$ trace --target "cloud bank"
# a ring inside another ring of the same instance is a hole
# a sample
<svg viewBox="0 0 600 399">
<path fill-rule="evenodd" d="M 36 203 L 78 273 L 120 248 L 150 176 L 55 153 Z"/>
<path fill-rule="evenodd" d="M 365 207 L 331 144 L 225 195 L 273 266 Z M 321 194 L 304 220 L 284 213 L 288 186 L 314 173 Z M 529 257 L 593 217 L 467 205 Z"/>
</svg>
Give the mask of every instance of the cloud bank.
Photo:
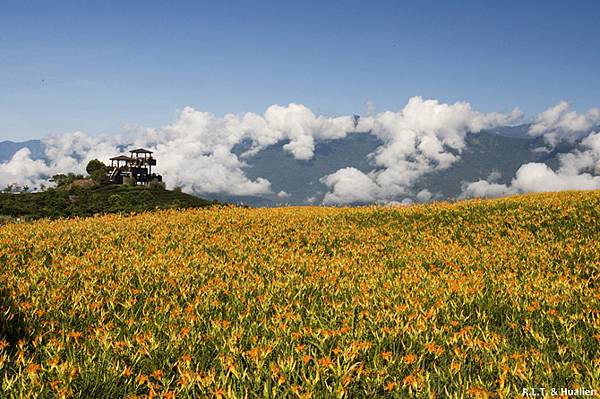
<svg viewBox="0 0 600 399">
<path fill-rule="evenodd" d="M 581 138 L 581 135 L 600 124 L 600 108 L 592 108 L 583 114 L 578 114 L 577 112 L 570 110 L 571 106 L 566 100 L 561 102 L 539 114 L 530 128 L 528 133 L 532 136 L 543 136 L 545 141 L 552 146 L 562 140 L 575 140 Z"/>
<path fill-rule="evenodd" d="M 426 189 L 417 192 L 414 185 L 424 174 L 447 169 L 458 161 L 465 148 L 467 135 L 476 134 L 482 130 L 515 123 L 523 116 L 517 108 L 508 113 L 484 113 L 475 111 L 467 101 L 448 104 L 413 96 L 401 110 L 368 115 L 357 120 L 352 116 L 329 117 L 315 114 L 306 106 L 292 103 L 286 106 L 272 105 L 262 113 L 228 114 L 221 117 L 188 106 L 178 112 L 172 124 L 160 127 L 131 127 L 118 134 L 92 136 L 79 132 L 51 136 L 45 139 L 45 160 L 34 160 L 28 149 L 19 150 L 8 162 L 0 164 L 0 186 L 15 183 L 32 187 L 47 183 L 52 174 L 71 172 L 82 173 L 88 161 L 95 158 L 105 161 L 134 147 L 144 147 L 153 150 L 160 161 L 158 169 L 170 187 L 181 186 L 184 191 L 201 195 L 219 194 L 253 196 L 265 195 L 282 200 L 291 195 L 272 186 L 265 177 L 251 179 L 245 174 L 246 158 L 271 145 L 283 143 L 283 150 L 298 161 L 309 161 L 314 157 L 316 142 L 345 138 L 350 132 L 375 135 L 382 143 L 368 158 L 373 170 L 365 173 L 349 165 L 319 179 L 326 189 L 321 203 L 335 205 L 372 202 L 389 203 L 416 201 L 427 202 L 438 195 Z M 600 133 L 590 133 L 590 129 L 600 124 L 600 109 L 593 108 L 581 114 L 571 110 L 568 102 L 560 102 L 537 116 L 528 133 L 532 136 L 541 136 L 551 148 L 563 140 L 578 140 L 579 148 L 571 152 L 559 155 L 560 166 L 556 171 L 541 163 L 527 163 L 521 166 L 508 184 L 497 183 L 500 176 L 496 171 L 483 180 L 464 183 L 462 197 L 478 196 L 491 197 L 534 191 L 554 191 L 568 189 L 600 189 L 600 177 L 592 173 L 600 161 Z M 247 151 L 238 156 L 234 150 L 241 143 Z M 319 202 L 321 197 L 310 197 L 311 202 Z"/>
<path fill-rule="evenodd" d="M 82 173 L 88 161 L 95 158 L 105 161 L 131 147 L 143 147 L 153 150 L 160 161 L 160 171 L 171 186 L 181 186 L 185 191 L 201 194 L 225 193 L 235 195 L 258 195 L 271 193 L 270 182 L 264 178 L 248 179 L 244 172 L 245 162 L 231 151 L 236 144 L 249 141 L 251 146 L 246 155 L 255 153 L 268 146 L 283 141 L 288 141 L 283 148 L 297 160 L 308 160 L 314 156 L 315 140 L 328 140 L 342 138 L 355 127 L 351 116 L 334 117 L 317 116 L 305 106 L 293 103 L 286 106 L 274 105 L 268 108 L 263 115 L 248 113 L 241 115 L 230 114 L 220 117 L 188 107 L 179 112 L 173 124 L 159 128 L 135 128 L 123 134 L 92 136 L 79 132 L 52 136 L 44 140 L 46 161 L 33 161 L 27 151 L 20 151 L 9 161 L 0 165 L 0 185 L 6 185 L 11 183 L 34 185 L 46 182 L 54 174 L 70 171 Z"/>
<path fill-rule="evenodd" d="M 423 175 L 434 171 L 446 169 L 459 159 L 465 145 L 465 138 L 468 133 L 476 133 L 484 129 L 513 123 L 523 116 L 517 108 L 508 114 L 494 113 L 482 113 L 473 111 L 469 103 L 461 102 L 449 105 L 433 100 L 425 100 L 420 97 L 412 97 L 402 110 L 396 112 L 386 111 L 371 117 L 361 118 L 356 129 L 360 131 L 369 131 L 380 139 L 384 144 L 371 154 L 376 170 L 367 174 L 351 167 L 344 168 L 322 178 L 321 182 L 330 189 L 324 198 L 324 204 L 344 204 L 356 202 L 387 202 L 411 194 L 411 186 Z"/>
<path fill-rule="evenodd" d="M 521 193 L 569 190 L 585 190 L 600 189 L 600 176 L 594 175 L 600 164 L 600 133 L 588 131 L 600 122 L 600 109 L 593 108 L 582 114 L 570 110 L 570 105 L 563 101 L 543 112 L 539 115 L 529 129 L 529 134 L 533 136 L 542 136 L 551 147 L 563 140 L 570 141 L 581 139 L 580 148 L 568 153 L 563 153 L 558 156 L 560 166 L 556 172 L 543 163 L 526 163 L 519 168 L 510 184 L 498 184 L 485 179 L 463 185 L 462 195 L 466 197 L 496 197 Z"/>
</svg>

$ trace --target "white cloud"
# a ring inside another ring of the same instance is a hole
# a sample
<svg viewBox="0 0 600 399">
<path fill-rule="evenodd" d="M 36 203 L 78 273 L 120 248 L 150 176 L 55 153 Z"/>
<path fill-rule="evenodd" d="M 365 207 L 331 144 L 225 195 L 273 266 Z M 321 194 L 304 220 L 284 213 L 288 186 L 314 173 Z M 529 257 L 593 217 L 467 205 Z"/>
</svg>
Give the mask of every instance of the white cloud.
<svg viewBox="0 0 600 399">
<path fill-rule="evenodd" d="M 502 176 L 501 172 L 495 170 L 491 172 L 490 173 L 487 178 L 488 181 L 490 181 L 494 182 L 500 179 Z"/>
<path fill-rule="evenodd" d="M 485 180 L 479 180 L 479 181 L 467 183 L 463 186 L 462 191 L 462 197 L 477 197 L 492 198 L 504 196 L 516 193 L 511 188 L 504 184 L 492 183 Z"/>
<path fill-rule="evenodd" d="M 520 167 L 516 174 L 516 176 L 511 185 L 515 189 L 519 192 L 539 192 L 550 191 L 573 190 L 587 190 L 600 188 L 600 177 L 595 177 L 587 173 L 579 174 L 567 174 L 560 170 L 556 173 L 546 165 L 541 163 L 529 163 Z"/>
<path fill-rule="evenodd" d="M 375 110 L 375 106 L 373 102 L 371 101 L 367 101 L 366 104 L 366 116 L 370 117 L 371 116 L 374 114 Z"/>
<path fill-rule="evenodd" d="M 578 113 L 570 110 L 571 106 L 566 100 L 561 102 L 539 114 L 534 122 L 531 126 L 528 133 L 533 136 L 543 136 L 545 141 L 552 146 L 561 140 L 573 140 L 578 139 L 596 125 L 600 123 L 600 108 L 592 108 L 583 114 Z"/>
<path fill-rule="evenodd" d="M 331 188 L 331 191 L 325 194 L 323 201 L 324 204 L 333 204 L 335 205 L 348 203 L 367 202 L 372 202 L 377 199 L 379 188 L 373 179 L 354 167 L 347 167 L 339 170 L 332 174 L 326 176 L 320 179 L 322 183 Z"/>
<path fill-rule="evenodd" d="M 306 198 L 305 202 L 309 204 L 314 204 L 317 200 L 318 198 L 316 196 L 313 196 Z"/>
<path fill-rule="evenodd" d="M 315 140 L 325 140 L 342 138 L 354 128 L 351 116 L 334 117 L 316 116 L 305 106 L 293 103 L 286 106 L 274 105 L 268 108 L 263 115 L 248 113 L 241 115 L 227 114 L 223 118 L 187 106 L 179 112 L 173 124 L 159 128 L 131 128 L 127 133 L 116 135 L 92 136 L 79 132 L 51 136 L 44 140 L 47 162 L 32 161 L 29 153 L 20 153 L 18 157 L 5 164 L 0 164 L 0 182 L 6 182 L 24 184 L 45 175 L 70 172 L 83 173 L 88 161 L 95 158 L 105 161 L 120 153 L 119 148 L 144 147 L 154 151 L 158 162 L 156 170 L 162 174 L 169 186 L 181 186 L 185 191 L 203 194 L 224 193 L 236 195 L 254 195 L 271 193 L 270 182 L 264 178 L 248 179 L 244 172 L 245 162 L 231 151 L 236 144 L 249 140 L 251 147 L 247 154 L 252 154 L 270 145 L 287 140 L 284 149 L 300 160 L 308 160 L 314 156 Z"/>
<path fill-rule="evenodd" d="M 346 134 L 354 129 L 352 117 L 346 116 L 331 118 L 314 115 L 311 110 L 303 105 L 291 103 L 286 107 L 275 105 L 268 108 L 264 116 L 266 124 L 265 129 L 254 132 L 252 139 L 258 142 L 262 135 L 266 134 L 270 137 L 276 138 L 276 142 L 287 138 L 290 142 L 282 147 L 299 160 L 309 160 L 314 156 L 315 140 L 327 140 L 344 138 Z"/>
<path fill-rule="evenodd" d="M 517 172 L 510 185 L 492 183 L 482 180 L 467 184 L 463 189 L 463 195 L 467 197 L 495 197 L 528 192 L 547 192 L 569 190 L 589 190 L 600 189 L 600 176 L 594 176 L 588 173 L 576 174 L 568 174 L 554 171 L 546 165 L 542 163 L 528 163 L 521 166 Z"/>
<path fill-rule="evenodd" d="M 282 190 L 278 192 L 277 195 L 278 198 L 286 198 L 290 197 L 290 194 L 285 191 Z"/>
<path fill-rule="evenodd" d="M 273 193 L 270 182 L 263 178 L 249 179 L 245 173 L 245 154 L 239 157 L 232 151 L 236 144 L 249 143 L 248 156 L 278 142 L 285 142 L 283 149 L 299 161 L 312 159 L 317 141 L 341 139 L 351 132 L 370 132 L 384 143 L 369 156 L 375 171 L 366 174 L 352 167 L 343 168 L 319 180 L 329 188 L 322 201 L 327 204 L 343 204 L 357 202 L 389 202 L 404 199 L 427 201 L 433 197 L 427 189 L 415 194 L 412 190 L 415 182 L 426 173 L 449 168 L 461 157 L 467 134 L 476 133 L 483 129 L 513 123 L 522 116 L 517 109 L 507 114 L 476 112 L 467 102 L 445 104 L 415 96 L 398 112 L 388 111 L 360 118 L 356 127 L 352 116 L 330 117 L 316 115 L 304 105 L 292 103 L 286 106 L 272 105 L 262 113 L 228 114 L 221 117 L 189 107 L 180 110 L 172 124 L 156 128 L 132 128 L 120 134 L 92 136 L 79 132 L 51 136 L 44 140 L 47 161 L 32 160 L 29 150 L 24 149 L 16 153 L 11 160 L 0 165 L 0 184 L 38 185 L 54 174 L 70 172 L 83 173 L 88 160 L 96 158 L 106 161 L 124 149 L 143 147 L 153 150 L 158 161 L 156 171 L 162 174 L 170 187 L 181 186 L 185 191 L 206 194 L 261 195 L 266 194 L 286 198 L 286 192 Z M 497 196 L 529 191 L 551 191 L 570 188 L 598 188 L 598 178 L 590 173 L 600 161 L 600 133 L 591 133 L 581 141 L 582 148 L 559 156 L 560 167 L 556 172 L 542 164 L 523 164 L 509 185 L 497 184 L 499 176 L 492 174 L 485 180 L 464 185 L 464 196 Z M 593 108 L 582 114 L 571 111 L 568 103 L 562 102 L 539 115 L 530 130 L 530 135 L 543 135 L 548 143 L 567 138 L 579 137 L 600 122 L 600 109 Z"/>
<path fill-rule="evenodd" d="M 106 161 L 111 157 L 130 147 L 144 147 L 154 151 L 158 162 L 156 171 L 162 173 L 169 186 L 181 186 L 185 191 L 203 194 L 225 193 L 237 195 L 272 194 L 269 181 L 263 178 L 249 179 L 244 172 L 244 155 L 239 157 L 231 151 L 235 145 L 244 142 L 251 143 L 247 154 L 255 153 L 270 145 L 287 141 L 283 148 L 299 161 L 313 158 L 316 141 L 339 139 L 354 131 L 370 131 L 385 143 L 373 155 L 373 161 L 380 170 L 368 176 L 355 169 L 341 170 L 323 180 L 332 189 L 325 197 L 329 203 L 340 203 L 357 200 L 364 201 L 379 201 L 407 195 L 407 188 L 422 174 L 432 170 L 445 168 L 454 163 L 463 147 L 465 133 L 508 122 L 519 116 L 518 110 L 506 115 L 493 113 L 483 114 L 472 111 L 468 103 L 442 104 L 436 101 L 413 97 L 400 112 L 386 112 L 360 119 L 357 127 L 351 116 L 332 117 L 318 116 L 304 105 L 292 103 L 286 106 L 272 105 L 262 115 L 251 113 L 238 115 L 230 114 L 221 117 L 189 107 L 182 108 L 172 125 L 156 128 L 135 128 L 118 135 L 91 136 L 80 132 L 52 136 L 44 140 L 47 162 L 32 161 L 29 154 L 24 153 L 0 167 L 0 180 L 21 183 L 53 174 L 70 172 L 83 173 L 87 161 L 96 158 Z M 353 179 L 358 179 L 359 186 L 358 194 L 351 189 Z M 16 163 L 22 163 L 21 172 L 15 173 Z"/>
<path fill-rule="evenodd" d="M 466 197 L 495 197 L 528 192 L 538 192 L 572 190 L 587 190 L 600 189 L 600 176 L 595 176 L 591 173 L 600 163 L 600 133 L 592 133 L 580 142 L 585 150 L 578 150 L 568 153 L 559 155 L 560 167 L 556 172 L 543 163 L 528 163 L 521 166 L 516 173 L 510 184 L 498 184 L 483 180 L 465 184 L 463 188 L 462 195 Z"/>
<path fill-rule="evenodd" d="M 0 164 L 0 186 L 5 187 L 12 184 L 15 184 L 32 188 L 42 183 L 46 180 L 48 171 L 44 162 L 40 160 L 31 160 L 31 151 L 27 148 L 22 148 L 16 152 L 8 162 Z"/>
<path fill-rule="evenodd" d="M 511 123 L 522 117 L 521 113 L 517 108 L 508 114 L 494 113 L 480 113 L 472 110 L 469 103 L 442 104 L 436 100 L 424 100 L 420 97 L 412 97 L 404 108 L 397 112 L 386 111 L 374 116 L 360 119 L 356 131 L 369 131 L 384 142 L 372 155 L 373 163 L 380 169 L 368 175 L 355 170 L 350 173 L 346 168 L 323 178 L 322 182 L 330 188 L 330 192 L 325 196 L 326 203 L 350 203 L 358 201 L 390 201 L 410 194 L 410 188 L 418 178 L 429 172 L 446 169 L 459 159 L 460 154 L 465 146 L 465 138 L 468 133 L 476 133 L 483 129 Z M 359 190 L 353 190 L 352 178 L 356 179 Z"/>
<path fill-rule="evenodd" d="M 417 193 L 416 198 L 418 201 L 422 202 L 426 202 L 430 201 L 432 197 L 432 193 L 428 190 L 426 189 L 424 189 Z"/>
</svg>

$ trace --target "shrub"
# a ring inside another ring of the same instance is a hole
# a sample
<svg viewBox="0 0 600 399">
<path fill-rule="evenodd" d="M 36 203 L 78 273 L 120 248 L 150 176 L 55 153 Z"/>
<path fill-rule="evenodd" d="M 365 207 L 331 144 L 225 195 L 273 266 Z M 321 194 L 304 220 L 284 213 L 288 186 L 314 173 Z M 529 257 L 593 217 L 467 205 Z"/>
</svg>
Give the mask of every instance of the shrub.
<svg viewBox="0 0 600 399">
<path fill-rule="evenodd" d="M 92 159 L 94 160 L 89 161 L 86 167 L 86 171 L 94 181 L 98 184 L 107 184 L 109 180 L 107 174 L 107 169 L 106 165 L 97 159 Z"/>
<path fill-rule="evenodd" d="M 86 167 L 86 171 L 90 176 L 94 174 L 93 173 L 98 171 L 102 171 L 106 173 L 107 168 L 105 164 L 97 159 L 92 159 L 94 160 L 89 161 Z"/>
<path fill-rule="evenodd" d="M 166 187 L 164 182 L 154 180 L 149 182 L 148 187 L 149 188 L 153 190 L 165 190 Z"/>
</svg>

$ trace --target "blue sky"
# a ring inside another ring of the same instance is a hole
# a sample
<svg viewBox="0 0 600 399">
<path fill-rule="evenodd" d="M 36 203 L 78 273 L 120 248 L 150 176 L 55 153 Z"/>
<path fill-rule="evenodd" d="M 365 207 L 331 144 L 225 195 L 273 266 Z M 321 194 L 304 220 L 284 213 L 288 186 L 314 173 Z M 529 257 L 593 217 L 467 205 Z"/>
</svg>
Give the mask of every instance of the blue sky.
<svg viewBox="0 0 600 399">
<path fill-rule="evenodd" d="M 563 99 L 573 102 L 574 109 L 581 110 L 600 105 L 600 37 L 598 1 L 438 2 L 336 2 L 249 2 L 147 1 L 41 2 L 18 1 L 2 2 L 0 17 L 0 139 L 22 140 L 78 130 L 93 134 L 118 132 L 126 125 L 160 126 L 172 122 L 176 111 L 188 105 L 220 115 L 250 111 L 262 113 L 270 104 L 302 103 L 323 115 L 365 114 L 367 100 L 374 103 L 376 111 L 400 109 L 414 94 L 447 102 L 467 100 L 479 111 L 506 111 L 518 106 L 529 118 Z"/>
</svg>

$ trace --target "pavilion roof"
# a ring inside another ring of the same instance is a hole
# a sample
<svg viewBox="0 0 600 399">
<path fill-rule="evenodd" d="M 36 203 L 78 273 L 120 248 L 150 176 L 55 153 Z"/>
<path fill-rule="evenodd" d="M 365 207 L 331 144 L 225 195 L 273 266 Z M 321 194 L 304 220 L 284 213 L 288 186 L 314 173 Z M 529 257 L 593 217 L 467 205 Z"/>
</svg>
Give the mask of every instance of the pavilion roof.
<svg viewBox="0 0 600 399">
<path fill-rule="evenodd" d="M 137 149 L 131 150 L 128 152 L 133 153 L 147 153 L 152 154 L 153 152 L 149 150 L 141 148 L 139 148 Z"/>
<path fill-rule="evenodd" d="M 111 161 L 130 161 L 134 159 L 125 155 L 120 155 L 115 157 L 110 158 Z"/>
</svg>

